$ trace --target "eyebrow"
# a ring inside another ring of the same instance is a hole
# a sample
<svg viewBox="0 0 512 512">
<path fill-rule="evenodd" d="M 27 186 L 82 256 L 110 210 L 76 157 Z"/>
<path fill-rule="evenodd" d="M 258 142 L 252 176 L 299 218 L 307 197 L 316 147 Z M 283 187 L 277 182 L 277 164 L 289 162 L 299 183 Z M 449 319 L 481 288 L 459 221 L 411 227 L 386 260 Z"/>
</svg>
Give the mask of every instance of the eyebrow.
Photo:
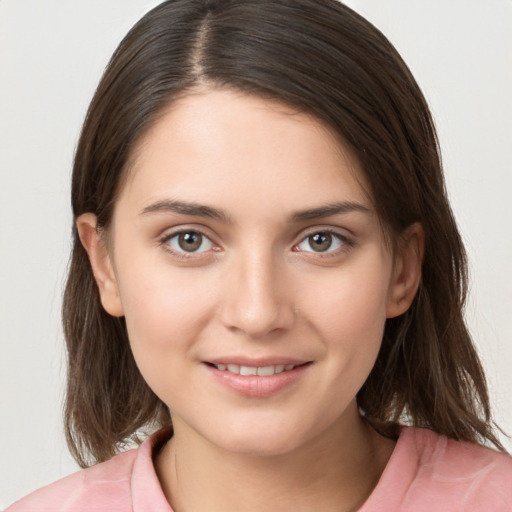
<svg viewBox="0 0 512 512">
<path fill-rule="evenodd" d="M 362 204 L 348 201 L 341 202 L 333 203 L 327 205 L 296 212 L 291 215 L 291 219 L 293 222 L 297 222 L 327 217 L 338 214 L 342 214 L 354 212 L 360 212 L 368 214 L 371 213 L 370 209 Z"/>
<path fill-rule="evenodd" d="M 228 215 L 221 210 L 208 206 L 192 202 L 187 202 L 172 200 L 165 200 L 161 201 L 158 201 L 146 207 L 141 211 L 141 215 L 144 215 L 153 213 L 168 212 L 186 215 L 211 218 L 225 222 L 231 222 Z"/>
<path fill-rule="evenodd" d="M 145 215 L 155 213 L 168 212 L 186 215 L 210 218 L 228 223 L 232 222 L 229 216 L 223 211 L 219 209 L 197 203 L 172 200 L 164 200 L 153 203 L 146 207 L 141 211 L 141 215 Z M 294 212 L 290 217 L 290 222 L 298 222 L 317 219 L 327 217 L 338 214 L 342 214 L 354 212 L 371 213 L 369 208 L 359 203 L 347 201 L 343 201 L 305 210 Z"/>
</svg>

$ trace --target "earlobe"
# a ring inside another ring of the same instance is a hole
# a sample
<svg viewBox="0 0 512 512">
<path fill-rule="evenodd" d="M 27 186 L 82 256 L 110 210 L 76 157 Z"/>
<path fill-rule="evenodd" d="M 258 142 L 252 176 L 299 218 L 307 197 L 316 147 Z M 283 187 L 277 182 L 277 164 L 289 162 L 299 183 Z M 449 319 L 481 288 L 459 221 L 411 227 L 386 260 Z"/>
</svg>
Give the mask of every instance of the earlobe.
<svg viewBox="0 0 512 512">
<path fill-rule="evenodd" d="M 76 220 L 76 225 L 81 242 L 87 253 L 90 261 L 96 283 L 98 287 L 102 304 L 105 310 L 112 316 L 119 317 L 124 315 L 123 307 L 121 302 L 116 278 L 107 246 L 105 241 L 97 229 L 97 219 L 95 215 L 91 213 L 86 213 L 79 216 Z"/>
<path fill-rule="evenodd" d="M 419 286 L 421 279 L 421 271 L 424 252 L 424 242 L 425 236 L 423 228 L 420 223 L 415 223 L 406 229 L 401 238 L 399 244 L 395 258 L 395 263 L 393 279 L 390 289 L 387 308 L 387 318 L 392 318 L 401 315 L 409 308 L 413 301 Z"/>
</svg>

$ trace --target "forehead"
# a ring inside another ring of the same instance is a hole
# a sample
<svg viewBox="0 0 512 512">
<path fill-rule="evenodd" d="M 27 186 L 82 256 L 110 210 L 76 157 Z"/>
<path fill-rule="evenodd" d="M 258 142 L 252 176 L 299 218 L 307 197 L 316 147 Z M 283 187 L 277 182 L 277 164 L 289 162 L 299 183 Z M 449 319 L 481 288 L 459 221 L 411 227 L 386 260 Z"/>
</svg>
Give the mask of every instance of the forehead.
<svg viewBox="0 0 512 512">
<path fill-rule="evenodd" d="M 172 197 L 198 202 L 222 202 L 223 209 L 244 199 L 246 208 L 266 205 L 296 208 L 298 202 L 303 206 L 347 200 L 357 201 L 370 207 L 370 200 L 359 163 L 348 146 L 323 123 L 309 115 L 282 103 L 230 90 L 208 90 L 189 94 L 172 103 L 160 116 L 139 142 L 133 154 L 128 178 L 121 191 L 121 199 L 129 197 L 140 202 L 162 200 Z"/>
</svg>

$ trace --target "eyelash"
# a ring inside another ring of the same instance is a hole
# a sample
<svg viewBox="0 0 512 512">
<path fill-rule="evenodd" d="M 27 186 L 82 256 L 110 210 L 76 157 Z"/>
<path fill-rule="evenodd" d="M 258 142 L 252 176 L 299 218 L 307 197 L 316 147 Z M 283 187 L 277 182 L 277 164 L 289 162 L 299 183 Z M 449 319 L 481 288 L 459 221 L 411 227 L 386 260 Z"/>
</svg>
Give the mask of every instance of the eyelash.
<svg viewBox="0 0 512 512">
<path fill-rule="evenodd" d="M 207 234 L 198 228 L 193 228 L 189 229 L 180 229 L 164 235 L 158 242 L 164 249 L 175 257 L 186 260 L 199 257 L 205 255 L 211 251 L 218 251 L 219 249 Z M 340 253 L 346 252 L 352 248 L 355 244 L 353 240 L 345 235 L 331 229 L 316 229 L 303 236 L 299 243 L 293 245 L 293 252 L 309 253 L 313 255 L 307 257 L 324 258 L 339 257 Z M 206 239 L 213 247 L 205 251 L 195 252 L 179 251 L 172 248 L 169 243 L 171 240 L 185 234 L 195 234 L 203 237 L 201 244 L 202 245 Z M 312 237 L 319 234 L 329 235 L 339 241 L 341 245 L 334 250 L 327 249 L 326 251 L 310 251 L 298 249 L 298 247 Z"/>
</svg>

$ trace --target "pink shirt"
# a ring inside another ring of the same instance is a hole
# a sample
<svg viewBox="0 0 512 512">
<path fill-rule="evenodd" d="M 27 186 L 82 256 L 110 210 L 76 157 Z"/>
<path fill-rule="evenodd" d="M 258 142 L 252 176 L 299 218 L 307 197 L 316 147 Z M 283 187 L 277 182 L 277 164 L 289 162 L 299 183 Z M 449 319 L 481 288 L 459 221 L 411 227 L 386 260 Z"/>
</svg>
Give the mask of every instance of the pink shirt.
<svg viewBox="0 0 512 512">
<path fill-rule="evenodd" d="M 359 512 L 512 512 L 512 458 L 481 446 L 449 440 L 428 430 L 404 427 L 392 455 L 378 484 Z M 155 446 L 165 440 L 167 433 L 162 431 L 151 436 L 138 448 L 121 454 L 106 462 L 78 472 L 41 489 L 13 504 L 6 512 L 173 512 L 161 489 L 154 467 L 152 455 Z"/>
</svg>

